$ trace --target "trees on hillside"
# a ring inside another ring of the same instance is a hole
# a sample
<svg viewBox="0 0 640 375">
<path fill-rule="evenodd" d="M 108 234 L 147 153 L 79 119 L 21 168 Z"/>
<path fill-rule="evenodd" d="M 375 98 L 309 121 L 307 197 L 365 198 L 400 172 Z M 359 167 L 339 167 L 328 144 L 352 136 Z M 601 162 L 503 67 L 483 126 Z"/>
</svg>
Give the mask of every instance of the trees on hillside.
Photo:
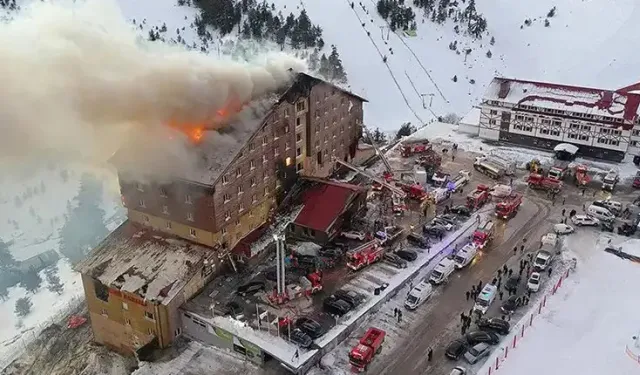
<svg viewBox="0 0 640 375">
<path fill-rule="evenodd" d="M 376 8 L 381 17 L 389 22 L 389 26 L 392 31 L 396 31 L 397 29 L 404 30 L 410 29 L 415 23 L 415 14 L 410 6 L 405 6 L 403 0 L 378 0 Z"/>
<path fill-rule="evenodd" d="M 415 132 L 418 129 L 409 122 L 403 124 L 397 132 L 396 135 L 396 139 L 399 139 L 403 137 L 408 136 Z"/>
<path fill-rule="evenodd" d="M 17 264 L 14 258 L 9 249 L 9 246 L 0 238 L 0 271 L 14 268 Z"/>
<path fill-rule="evenodd" d="M 37 271 L 33 269 L 31 269 L 25 273 L 23 273 L 20 281 L 20 285 L 26 290 L 34 295 L 38 291 L 42 283 L 42 279 Z"/>
<path fill-rule="evenodd" d="M 80 191 L 76 197 L 77 205 L 74 209 L 71 205 L 68 205 L 65 224 L 60 231 L 60 250 L 72 263 L 76 263 L 83 259 L 89 250 L 98 244 L 109 232 L 104 223 L 104 211 L 101 207 L 103 188 L 102 183 L 93 176 L 89 174 L 84 174 L 81 179 Z"/>
<path fill-rule="evenodd" d="M 29 297 L 24 297 L 22 298 L 21 298 L 16 301 L 15 310 L 16 315 L 20 317 L 24 317 L 30 313 L 33 305 Z"/>
<path fill-rule="evenodd" d="M 318 73 L 324 78 L 328 80 L 335 81 L 339 83 L 347 83 L 347 75 L 342 64 L 339 54 L 335 45 L 331 45 L 332 53 L 327 57 L 325 53 L 320 57 L 318 67 Z"/>
<path fill-rule="evenodd" d="M 61 281 L 58 275 L 58 270 L 57 266 L 53 266 L 45 269 L 45 278 L 47 282 L 47 289 L 50 291 L 59 295 L 61 295 L 64 289 L 64 286 Z"/>
</svg>

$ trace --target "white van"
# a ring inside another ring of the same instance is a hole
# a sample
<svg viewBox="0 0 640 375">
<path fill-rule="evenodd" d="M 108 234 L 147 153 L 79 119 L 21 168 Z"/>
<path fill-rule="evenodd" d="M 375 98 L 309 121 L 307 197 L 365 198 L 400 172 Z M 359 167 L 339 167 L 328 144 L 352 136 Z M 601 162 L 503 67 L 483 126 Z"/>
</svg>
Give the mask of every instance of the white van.
<svg viewBox="0 0 640 375">
<path fill-rule="evenodd" d="M 602 189 L 608 191 L 613 191 L 616 185 L 619 181 L 619 177 L 617 171 L 616 171 L 612 169 L 606 175 L 603 179 L 602 182 Z"/>
<path fill-rule="evenodd" d="M 429 281 L 437 285 L 447 281 L 449 276 L 454 270 L 454 263 L 452 259 L 445 258 L 435 267 L 431 274 Z"/>
<path fill-rule="evenodd" d="M 596 218 L 602 221 L 605 221 L 610 222 L 614 220 L 615 220 L 615 215 L 614 215 L 606 208 L 591 204 L 587 209 L 587 214 Z"/>
<path fill-rule="evenodd" d="M 405 307 L 409 310 L 414 310 L 424 302 L 429 299 L 433 292 L 433 287 L 428 281 L 422 281 L 412 289 L 409 293 L 406 299 L 405 303 Z"/>
<path fill-rule="evenodd" d="M 542 246 L 548 245 L 546 246 L 556 247 L 558 242 L 558 238 L 557 234 L 553 233 L 547 233 L 542 237 L 541 242 Z"/>
<path fill-rule="evenodd" d="M 455 268 L 459 269 L 463 268 L 472 262 L 475 257 L 477 253 L 477 247 L 472 243 L 467 244 L 461 249 L 457 252 L 454 258 Z"/>
<path fill-rule="evenodd" d="M 550 265 L 553 260 L 553 253 L 547 250 L 539 250 L 535 258 L 533 263 L 534 269 L 537 272 L 543 271 Z"/>
<path fill-rule="evenodd" d="M 451 194 L 446 188 L 438 188 L 436 189 L 435 189 L 430 193 L 434 200 L 435 204 L 438 204 L 450 198 Z"/>
<path fill-rule="evenodd" d="M 621 203 L 616 201 L 608 200 L 609 199 L 605 200 L 593 201 L 593 205 L 602 207 L 607 209 L 611 212 L 615 214 L 617 213 L 617 214 L 621 213 L 623 209 Z"/>
<path fill-rule="evenodd" d="M 475 305 L 472 310 L 480 312 L 483 316 L 485 314 L 494 300 L 498 291 L 496 285 L 486 284 L 476 299 Z"/>
</svg>

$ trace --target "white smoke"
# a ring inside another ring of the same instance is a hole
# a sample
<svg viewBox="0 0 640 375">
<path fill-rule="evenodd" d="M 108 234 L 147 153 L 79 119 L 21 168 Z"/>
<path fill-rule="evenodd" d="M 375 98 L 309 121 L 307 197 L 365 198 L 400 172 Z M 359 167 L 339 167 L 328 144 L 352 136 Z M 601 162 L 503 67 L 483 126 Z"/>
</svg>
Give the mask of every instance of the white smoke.
<svg viewBox="0 0 640 375">
<path fill-rule="evenodd" d="M 250 63 L 220 60 L 204 54 L 156 42 L 146 42 L 125 19 L 114 2 L 103 0 L 90 0 L 56 4 L 37 2 L 21 11 L 0 27 L 0 159 L 38 157 L 52 153 L 78 157 L 104 158 L 115 150 L 132 127 L 152 132 L 170 123 L 205 123 L 230 101 L 245 103 L 287 84 L 291 78 L 291 71 L 303 71 L 307 68 L 301 60 L 282 54 L 263 56 Z"/>
</svg>

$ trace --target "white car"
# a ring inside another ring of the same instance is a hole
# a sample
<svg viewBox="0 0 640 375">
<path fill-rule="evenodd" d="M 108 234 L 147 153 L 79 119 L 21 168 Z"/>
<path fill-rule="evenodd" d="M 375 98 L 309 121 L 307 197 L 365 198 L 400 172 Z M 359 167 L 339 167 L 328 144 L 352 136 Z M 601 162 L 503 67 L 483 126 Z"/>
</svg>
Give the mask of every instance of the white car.
<svg viewBox="0 0 640 375">
<path fill-rule="evenodd" d="M 466 368 L 465 368 L 461 366 L 456 366 L 456 367 L 452 369 L 449 375 L 465 375 L 467 372 Z"/>
<path fill-rule="evenodd" d="M 342 232 L 342 234 L 341 235 L 346 238 L 352 239 L 359 240 L 361 241 L 365 239 L 365 234 L 361 232 L 355 231 L 345 231 L 347 232 Z"/>
<path fill-rule="evenodd" d="M 528 290 L 533 291 L 531 292 L 536 292 L 539 290 L 540 286 L 541 278 L 540 273 L 536 272 L 533 272 L 530 276 L 527 283 Z"/>
<path fill-rule="evenodd" d="M 578 226 L 597 226 L 600 224 L 600 220 L 591 216 L 585 215 L 574 215 L 571 219 L 572 223 Z"/>
<path fill-rule="evenodd" d="M 497 198 L 503 198 L 511 195 L 512 191 L 512 187 L 508 185 L 500 184 L 493 186 L 490 191 L 490 195 Z"/>
<path fill-rule="evenodd" d="M 573 233 L 576 230 L 571 226 L 567 225 L 567 224 L 560 223 L 554 225 L 553 229 L 556 234 L 560 234 L 560 235 Z"/>
</svg>

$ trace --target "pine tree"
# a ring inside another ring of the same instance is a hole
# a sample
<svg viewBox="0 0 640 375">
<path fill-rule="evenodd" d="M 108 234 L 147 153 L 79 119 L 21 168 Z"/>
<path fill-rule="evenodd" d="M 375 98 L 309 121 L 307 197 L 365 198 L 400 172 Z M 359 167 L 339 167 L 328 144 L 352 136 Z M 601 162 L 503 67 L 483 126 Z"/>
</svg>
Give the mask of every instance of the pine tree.
<svg viewBox="0 0 640 375">
<path fill-rule="evenodd" d="M 373 139 L 372 141 L 378 143 L 383 143 L 386 141 L 386 137 L 384 133 L 378 128 L 377 128 L 374 130 Z"/>
<path fill-rule="evenodd" d="M 31 268 L 30 270 L 23 274 L 21 279 L 20 284 L 24 289 L 33 294 L 35 294 L 39 289 L 42 283 L 42 279 L 37 271 Z"/>
<path fill-rule="evenodd" d="M 104 212 L 101 207 L 103 187 L 101 182 L 95 179 L 95 177 L 89 174 L 84 174 L 81 179 L 80 191 L 75 199 L 78 203 L 77 207 L 71 209 L 70 204 L 68 207 L 67 219 L 60 231 L 60 250 L 72 263 L 76 263 L 84 258 L 86 254 L 90 249 L 98 244 L 109 232 L 104 223 Z"/>
<path fill-rule="evenodd" d="M 490 44 L 493 45 L 495 44 L 495 38 L 493 35 L 490 40 Z"/>
<path fill-rule="evenodd" d="M 16 268 L 17 263 L 9 249 L 9 246 L 0 238 L 0 271 L 8 269 Z"/>
<path fill-rule="evenodd" d="M 491 58 L 492 57 L 492 53 L 489 49 L 486 54 L 487 58 Z"/>
<path fill-rule="evenodd" d="M 309 65 L 309 69 L 310 67 L 311 71 L 316 71 L 319 67 L 319 54 L 318 49 L 314 49 L 312 53 L 310 55 L 308 59 Z"/>
<path fill-rule="evenodd" d="M 415 132 L 417 129 L 409 122 L 407 122 L 402 125 L 396 134 L 396 139 L 399 139 L 403 137 L 408 136 Z"/>
<path fill-rule="evenodd" d="M 57 275 L 58 271 L 58 268 L 54 266 L 55 267 L 50 267 L 45 270 L 45 276 L 47 283 L 47 289 L 50 291 L 59 295 L 61 295 L 64 289 L 64 287 L 60 280 L 59 276 Z"/>
<path fill-rule="evenodd" d="M 31 311 L 33 305 L 29 297 L 25 297 L 18 299 L 16 302 L 15 308 L 15 312 L 17 316 L 22 317 L 27 316 Z"/>
<path fill-rule="evenodd" d="M 320 62 L 318 72 L 322 77 L 326 79 L 330 79 L 331 70 L 330 69 L 330 65 L 328 60 L 325 54 L 323 53 L 320 59 Z"/>
<path fill-rule="evenodd" d="M 347 76 L 338 53 L 335 45 L 332 45 L 332 51 L 328 59 L 329 64 L 330 68 L 330 72 L 331 78 L 341 83 L 347 83 Z"/>
<path fill-rule="evenodd" d="M 550 18 L 554 17 L 556 13 L 556 8 L 555 6 L 548 12 L 547 17 Z"/>
</svg>

